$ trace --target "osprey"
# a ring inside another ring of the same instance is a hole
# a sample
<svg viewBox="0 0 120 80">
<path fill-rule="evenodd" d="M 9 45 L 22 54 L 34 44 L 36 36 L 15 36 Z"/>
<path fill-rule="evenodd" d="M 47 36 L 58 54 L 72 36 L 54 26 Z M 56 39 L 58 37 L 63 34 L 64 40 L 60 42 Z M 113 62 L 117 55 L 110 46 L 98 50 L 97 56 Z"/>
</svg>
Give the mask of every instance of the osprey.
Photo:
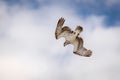
<svg viewBox="0 0 120 80">
<path fill-rule="evenodd" d="M 77 26 L 75 30 L 76 31 L 72 31 L 68 26 L 64 26 L 63 28 L 63 25 L 65 21 L 65 19 L 64 18 L 60 18 L 58 21 L 57 26 L 55 32 L 55 38 L 58 39 L 62 37 L 64 37 L 66 41 L 64 43 L 64 47 L 69 44 L 72 44 L 74 46 L 73 53 L 81 56 L 90 57 L 92 53 L 92 51 L 91 50 L 87 50 L 83 45 L 83 41 L 84 42 L 82 38 L 77 36 L 79 36 L 79 35 L 83 30 L 84 29 L 80 26 Z"/>
</svg>

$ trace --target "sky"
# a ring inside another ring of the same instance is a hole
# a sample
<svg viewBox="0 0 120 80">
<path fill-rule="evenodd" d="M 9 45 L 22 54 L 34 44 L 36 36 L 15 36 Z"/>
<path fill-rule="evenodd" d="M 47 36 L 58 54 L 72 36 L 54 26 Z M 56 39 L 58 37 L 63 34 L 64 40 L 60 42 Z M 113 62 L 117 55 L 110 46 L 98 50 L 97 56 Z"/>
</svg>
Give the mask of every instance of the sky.
<svg viewBox="0 0 120 80">
<path fill-rule="evenodd" d="M 0 0 L 0 80 L 120 80 L 120 36 L 119 38 L 120 30 L 120 1 L 118 0 L 73 0 L 17 0 Z M 91 57 L 84 57 L 73 54 L 73 46 L 71 45 L 64 47 L 63 46 L 65 39 L 63 38 L 56 40 L 54 35 L 57 22 L 61 17 L 65 17 L 65 25 L 69 26 L 73 31 L 77 25 L 81 25 L 83 27 L 83 31 L 80 35 L 84 41 L 84 45 L 87 49 L 91 49 L 93 53 Z"/>
</svg>

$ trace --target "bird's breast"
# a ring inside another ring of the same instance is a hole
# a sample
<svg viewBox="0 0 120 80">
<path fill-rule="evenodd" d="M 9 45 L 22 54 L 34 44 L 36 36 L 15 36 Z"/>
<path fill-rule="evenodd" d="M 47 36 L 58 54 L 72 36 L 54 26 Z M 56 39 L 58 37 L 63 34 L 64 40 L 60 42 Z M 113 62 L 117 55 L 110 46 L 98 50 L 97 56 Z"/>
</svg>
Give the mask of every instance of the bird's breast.
<svg viewBox="0 0 120 80">
<path fill-rule="evenodd" d="M 66 39 L 67 41 L 74 42 L 74 41 L 76 38 L 76 36 L 75 36 L 72 34 L 66 37 Z"/>
</svg>

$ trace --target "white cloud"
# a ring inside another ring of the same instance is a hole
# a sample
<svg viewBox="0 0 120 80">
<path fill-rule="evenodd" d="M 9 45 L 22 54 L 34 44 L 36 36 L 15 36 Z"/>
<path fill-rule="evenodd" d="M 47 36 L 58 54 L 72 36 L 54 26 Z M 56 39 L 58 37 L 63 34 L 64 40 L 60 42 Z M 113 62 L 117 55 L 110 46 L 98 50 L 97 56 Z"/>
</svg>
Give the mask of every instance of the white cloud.
<svg viewBox="0 0 120 80">
<path fill-rule="evenodd" d="M 3 4 L 0 7 L 0 16 L 3 16 L 0 20 L 0 75 L 0 80 L 78 80 L 82 79 L 87 80 L 115 80 L 113 79 L 119 80 L 120 78 L 119 76 L 120 70 L 118 66 L 120 66 L 119 61 L 120 56 L 119 58 L 120 37 L 119 39 L 120 30 L 119 26 L 109 28 L 105 28 L 104 21 L 105 16 L 96 16 L 94 15 L 84 19 L 79 16 L 77 16 L 73 10 L 66 8 L 58 6 L 45 6 L 39 9 L 35 10 L 31 10 L 27 8 L 18 6 L 17 5 L 13 6 L 10 8 L 5 4 L 1 3 Z M 72 52 L 73 46 L 71 46 L 63 47 L 63 45 L 64 39 L 56 40 L 55 41 L 54 33 L 57 21 L 60 17 L 65 17 L 66 19 L 65 25 L 70 25 L 71 28 L 74 29 L 76 25 L 81 24 L 84 28 L 84 32 L 80 34 L 84 38 L 85 46 L 93 51 L 93 53 L 92 57 L 88 58 L 82 57 L 72 54 Z"/>
</svg>

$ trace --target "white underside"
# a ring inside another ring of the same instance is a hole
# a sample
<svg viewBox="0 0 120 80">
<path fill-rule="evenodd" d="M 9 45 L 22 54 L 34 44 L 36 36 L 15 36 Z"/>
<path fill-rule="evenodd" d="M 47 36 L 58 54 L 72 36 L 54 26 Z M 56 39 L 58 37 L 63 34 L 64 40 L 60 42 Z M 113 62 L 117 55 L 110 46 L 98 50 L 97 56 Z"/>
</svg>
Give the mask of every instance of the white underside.
<svg viewBox="0 0 120 80">
<path fill-rule="evenodd" d="M 68 41 L 72 42 L 71 43 L 75 41 L 76 37 L 74 34 L 69 34 L 65 39 Z"/>
</svg>

